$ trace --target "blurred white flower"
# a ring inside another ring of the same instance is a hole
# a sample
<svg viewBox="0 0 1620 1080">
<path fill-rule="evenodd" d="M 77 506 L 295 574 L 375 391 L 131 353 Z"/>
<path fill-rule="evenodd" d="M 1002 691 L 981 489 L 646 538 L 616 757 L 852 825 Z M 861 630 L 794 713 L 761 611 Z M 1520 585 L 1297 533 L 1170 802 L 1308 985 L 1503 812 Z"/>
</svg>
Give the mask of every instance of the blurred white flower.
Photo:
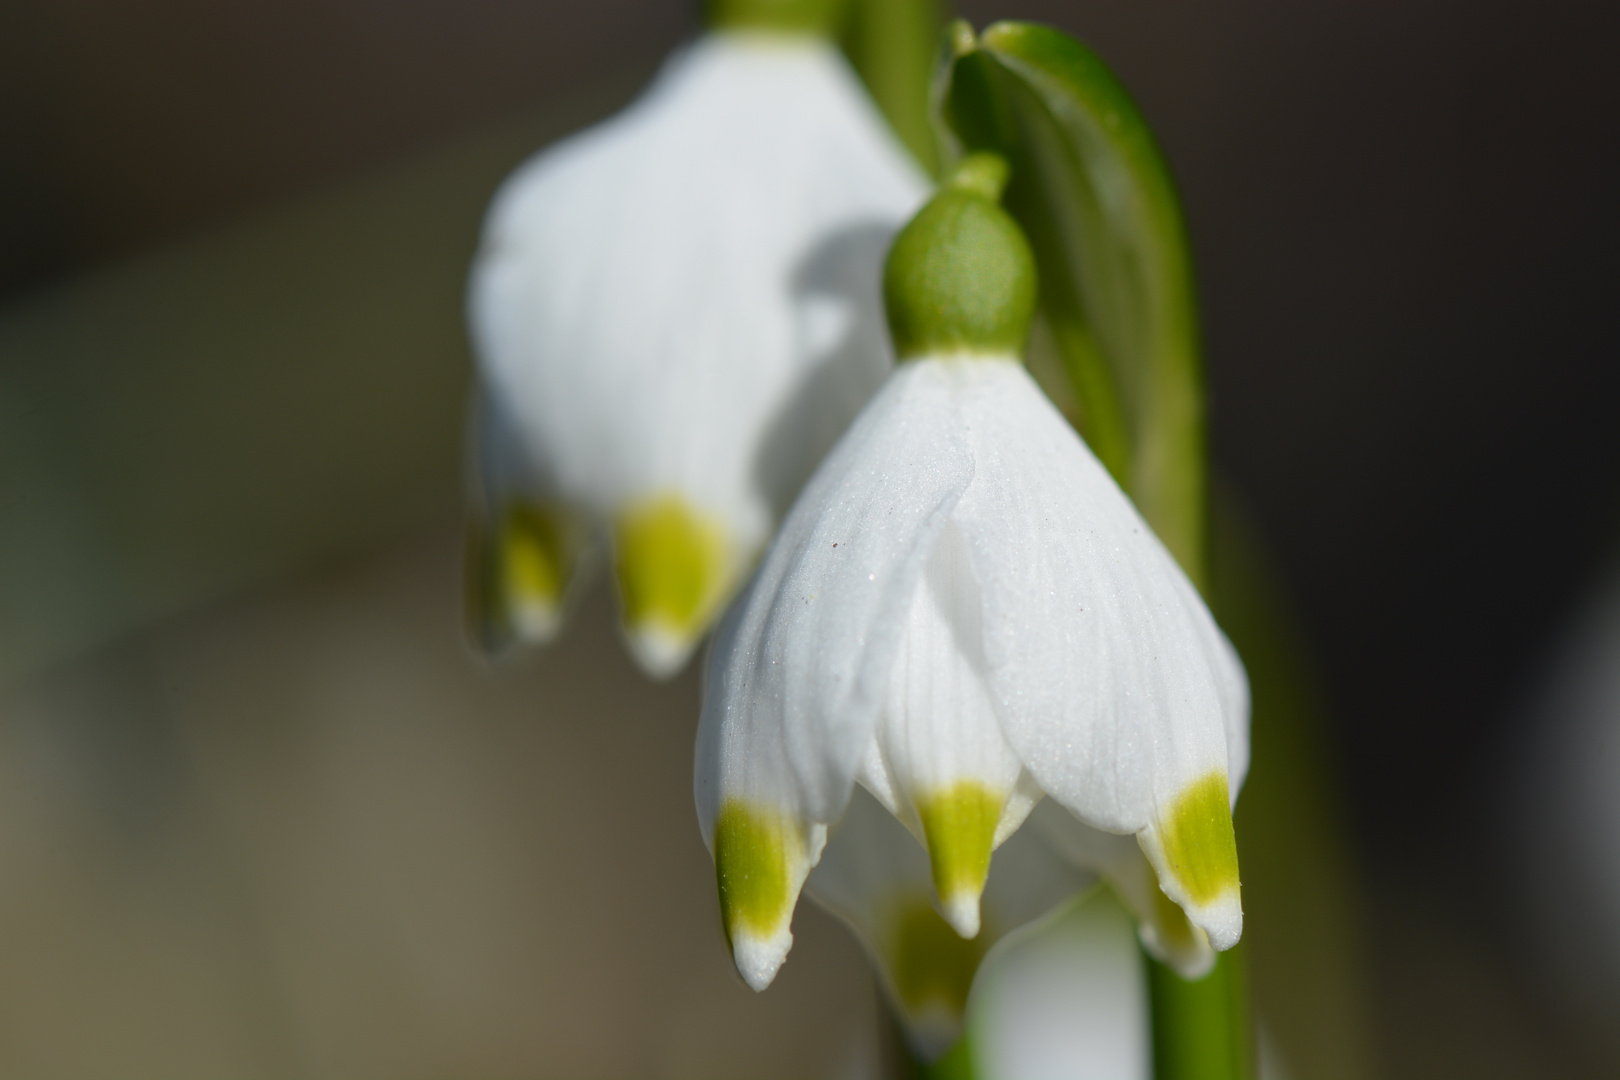
<svg viewBox="0 0 1620 1080">
<path fill-rule="evenodd" d="M 930 202 L 894 244 L 885 284 L 902 361 L 806 486 L 750 585 L 716 632 L 698 741 L 696 795 L 704 836 L 715 856 L 724 923 L 739 972 L 757 990 L 770 983 L 791 946 L 790 920 L 798 893 L 820 860 L 809 889 L 853 923 L 885 966 L 887 983 L 921 1051 L 937 1052 L 959 1024 L 962 994 L 909 995 L 919 978 L 902 957 L 933 965 L 946 951 L 905 948 L 919 912 L 936 911 L 962 939 L 1002 935 L 1103 875 L 1136 911 L 1147 946 L 1192 976 L 1241 936 L 1242 912 L 1230 807 L 1248 766 L 1248 690 L 1242 666 L 1189 581 L 1094 456 L 1031 380 L 1007 342 L 1022 342 L 1033 305 L 1033 264 L 1020 232 L 993 201 L 1006 177 L 977 167 Z M 863 810 L 858 784 L 905 829 Z"/>
<path fill-rule="evenodd" d="M 1582 1029 L 1606 1055 L 1620 1059 L 1614 1019 L 1620 1009 L 1620 814 L 1620 574 L 1612 576 L 1582 601 L 1583 612 L 1560 644 L 1521 723 L 1492 764 L 1499 771 L 1484 782 L 1499 795 L 1492 816 L 1481 823 L 1494 851 L 1505 849 L 1506 855 L 1496 866 L 1500 887 L 1517 919 L 1511 933 L 1540 981 L 1541 994 L 1574 1029 Z"/>
<path fill-rule="evenodd" d="M 1008 941 L 989 958 L 974 990 L 968 1019 L 975 1075 L 986 1080 L 1150 1080 L 1153 1074 L 1147 978 L 1128 915 L 1106 891 L 1099 891 L 1035 930 Z"/>
<path fill-rule="evenodd" d="M 816 36 L 711 32 L 675 56 L 640 100 L 621 114 L 538 155 L 506 181 L 489 211 L 469 287 L 468 312 L 483 390 L 476 440 L 475 516 L 481 632 L 490 648 L 552 637 L 601 533 L 609 533 L 626 639 L 643 668 L 658 676 L 678 670 L 754 561 L 804 478 L 881 380 L 891 360 L 876 296 L 887 240 L 926 195 L 927 185 L 834 47 Z"/>
</svg>

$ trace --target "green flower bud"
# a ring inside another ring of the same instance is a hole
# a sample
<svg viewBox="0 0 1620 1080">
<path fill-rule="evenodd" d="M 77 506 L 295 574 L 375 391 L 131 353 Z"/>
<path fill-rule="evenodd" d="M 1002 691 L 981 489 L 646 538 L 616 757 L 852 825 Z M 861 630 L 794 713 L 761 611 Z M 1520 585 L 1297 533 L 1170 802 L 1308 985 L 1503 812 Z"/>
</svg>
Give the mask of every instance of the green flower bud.
<svg viewBox="0 0 1620 1080">
<path fill-rule="evenodd" d="M 889 253 L 884 276 L 884 295 L 891 336 L 898 360 L 950 354 L 1019 356 L 1024 347 L 1036 303 L 1037 278 L 1033 253 L 1019 225 L 998 203 L 1009 174 L 1005 160 L 994 154 L 978 153 L 966 157 L 938 192 L 898 235 Z"/>
<path fill-rule="evenodd" d="M 714 30 L 731 30 L 834 35 L 845 9 L 845 0 L 705 0 L 704 6 L 707 25 Z"/>
</svg>

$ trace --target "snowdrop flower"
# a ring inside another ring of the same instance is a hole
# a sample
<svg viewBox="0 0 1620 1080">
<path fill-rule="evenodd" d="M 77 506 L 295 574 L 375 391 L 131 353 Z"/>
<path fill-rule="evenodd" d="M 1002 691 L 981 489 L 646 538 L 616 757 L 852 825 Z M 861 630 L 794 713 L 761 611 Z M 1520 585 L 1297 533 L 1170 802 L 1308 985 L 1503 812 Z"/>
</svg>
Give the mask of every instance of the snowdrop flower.
<svg viewBox="0 0 1620 1080">
<path fill-rule="evenodd" d="M 469 288 L 468 313 L 483 392 L 477 421 L 473 598 L 487 647 L 551 639 L 605 532 L 628 645 L 649 674 L 676 672 L 749 570 L 799 485 L 883 378 L 891 363 L 877 300 L 883 253 L 892 234 L 926 197 L 927 185 L 834 47 L 818 35 L 727 30 L 709 33 L 674 56 L 642 98 L 615 118 L 540 153 L 505 182 L 488 213 Z"/>
<path fill-rule="evenodd" d="M 1487 824 L 1493 850 L 1507 849 L 1498 869 L 1499 885 L 1521 916 L 1515 929 L 1544 996 L 1569 1020 L 1610 1040 L 1620 1005 L 1620 867 L 1620 671 L 1620 574 L 1611 577 L 1582 602 L 1585 609 L 1558 647 L 1518 730 L 1496 755 L 1490 789 L 1503 793 Z"/>
<path fill-rule="evenodd" d="M 959 1024 L 966 985 L 986 944 L 1103 876 L 1136 912 L 1145 945 L 1192 976 L 1240 938 L 1242 913 L 1230 808 L 1247 769 L 1247 685 L 1241 665 L 1186 576 L 1018 361 L 1035 303 L 1034 262 L 1020 230 L 996 202 L 1007 175 L 1001 159 L 976 154 L 898 236 L 885 269 L 885 301 L 900 363 L 805 487 L 757 573 L 716 634 L 698 740 L 695 789 L 703 835 L 715 858 L 723 921 L 739 972 L 757 990 L 769 984 L 790 948 L 790 916 L 803 886 L 853 923 L 885 970 L 885 981 L 920 1051 L 937 1052 Z M 919 976 L 945 962 L 955 976 Z"/>
</svg>

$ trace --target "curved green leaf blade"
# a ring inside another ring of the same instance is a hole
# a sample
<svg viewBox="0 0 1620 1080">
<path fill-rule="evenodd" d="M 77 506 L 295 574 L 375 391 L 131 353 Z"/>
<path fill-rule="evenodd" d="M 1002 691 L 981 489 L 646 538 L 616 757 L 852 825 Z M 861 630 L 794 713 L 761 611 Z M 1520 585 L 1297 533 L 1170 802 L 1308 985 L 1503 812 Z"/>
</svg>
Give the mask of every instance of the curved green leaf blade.
<svg viewBox="0 0 1620 1080">
<path fill-rule="evenodd" d="M 852 5 L 841 38 L 843 49 L 893 129 L 929 173 L 938 175 L 939 159 L 929 113 L 928 86 L 938 38 L 945 21 L 944 0 L 860 0 Z"/>
<path fill-rule="evenodd" d="M 1143 118 L 1119 82 L 1095 54 L 1060 31 L 1036 25 L 1003 21 L 975 38 L 962 22 L 952 28 L 934 94 L 944 130 L 958 151 L 993 150 L 1009 158 L 1014 173 L 1004 203 L 1023 225 L 1035 250 L 1042 279 L 1041 311 L 1079 402 L 1081 432 L 1196 583 L 1204 585 L 1205 474 L 1203 398 L 1194 283 L 1184 222 L 1167 166 Z"/>
</svg>

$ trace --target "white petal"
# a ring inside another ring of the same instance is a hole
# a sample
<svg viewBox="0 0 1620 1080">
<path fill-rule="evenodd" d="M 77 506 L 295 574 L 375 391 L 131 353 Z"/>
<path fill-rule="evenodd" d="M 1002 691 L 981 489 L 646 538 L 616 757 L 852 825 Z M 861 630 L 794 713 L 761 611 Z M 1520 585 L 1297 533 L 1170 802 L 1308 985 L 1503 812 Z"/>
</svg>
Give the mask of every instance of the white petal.
<svg viewBox="0 0 1620 1080">
<path fill-rule="evenodd" d="M 484 651 L 496 656 L 515 643 L 546 643 L 556 636 L 588 580 L 597 545 L 587 516 L 560 500 L 554 480 L 525 451 L 500 403 L 486 398 L 479 401 L 470 422 L 469 478 L 471 527 L 468 539 L 467 596 L 473 636 Z"/>
<path fill-rule="evenodd" d="M 1132 833 L 1148 825 L 1156 801 L 1211 770 L 1228 773 L 1225 708 L 1228 651 L 1192 586 L 1104 470 L 1019 365 L 976 363 L 971 390 L 963 393 L 978 478 L 956 508 L 955 518 L 967 536 L 985 599 L 985 632 L 991 690 L 1004 708 L 1009 737 L 1044 789 L 1095 826 Z"/>
<path fill-rule="evenodd" d="M 1167 893 L 1225 949 L 1241 932 L 1235 853 L 1230 844 L 1230 774 L 1247 760 L 1247 705 L 1242 668 L 1189 581 L 1102 467 L 1019 365 L 956 362 L 965 368 L 963 399 L 977 475 L 955 510 L 984 593 L 988 682 L 1009 741 L 1043 790 L 1083 820 L 1105 831 L 1138 833 Z M 1216 841 L 1211 872 L 1185 862 L 1207 850 L 1197 839 L 1207 824 Z M 1223 823 L 1206 821 L 1210 795 L 1218 789 Z"/>
<path fill-rule="evenodd" d="M 963 939 L 943 922 L 933 904 L 933 886 L 928 858 L 915 838 L 867 792 L 857 789 L 842 820 L 805 885 L 809 896 L 850 924 L 872 957 L 887 995 L 904 1023 L 909 1042 L 920 1056 L 931 1061 L 950 1047 L 961 1034 L 964 1004 L 980 961 L 1002 937 L 1042 917 L 1088 888 L 1095 878 L 1060 861 L 1036 836 L 1016 831 L 996 852 L 984 898 L 983 929 L 974 940 Z"/>
<path fill-rule="evenodd" d="M 1126 914 L 1105 890 L 1068 910 L 1055 922 L 1005 943 L 984 965 L 969 1006 L 975 1074 L 993 1080 L 1146 1080 L 1151 1076 L 1151 1041 L 1146 978 Z"/>
<path fill-rule="evenodd" d="M 903 1022 L 909 1042 L 927 1060 L 938 1056 L 959 1038 L 971 978 L 986 948 L 986 940 L 964 940 L 943 923 L 935 908 L 929 858 L 914 837 L 883 807 L 864 791 L 855 791 L 844 818 L 828 841 L 821 860 L 806 881 L 806 892 L 816 902 L 845 921 L 857 935 L 871 958 L 888 999 Z"/>
<path fill-rule="evenodd" d="M 1225 729 L 1230 805 L 1235 810 L 1237 798 L 1246 779 L 1250 761 L 1250 740 L 1249 727 L 1251 704 L 1248 680 L 1241 660 L 1225 634 L 1216 628 L 1213 641 L 1207 636 L 1203 638 L 1209 654 L 1209 664 L 1217 671 Z"/>
<path fill-rule="evenodd" d="M 645 673 L 653 679 L 661 680 L 670 678 L 682 671 L 698 645 L 699 639 L 696 635 L 676 633 L 657 623 L 633 627 L 624 630 L 625 643 L 632 657 Z"/>
<path fill-rule="evenodd" d="M 531 454 L 554 471 L 562 493 L 606 518 L 631 501 L 672 494 L 725 523 L 739 549 L 756 553 L 790 491 L 881 379 L 889 358 L 875 291 L 885 240 L 920 201 L 926 188 L 835 51 L 826 45 L 771 45 L 723 35 L 706 38 L 674 57 L 644 97 L 619 116 L 538 156 L 507 181 L 491 210 L 470 287 L 469 310 L 483 376 L 494 393 L 510 403 Z"/>
<path fill-rule="evenodd" d="M 841 819 L 886 688 L 909 606 L 940 530 L 973 473 L 949 403 L 949 387 L 926 371 L 908 368 L 896 371 L 812 478 L 750 585 L 719 626 L 706 670 L 707 685 L 697 741 L 695 795 L 705 841 L 714 852 L 716 822 L 729 805 L 792 822 L 803 831 Z"/>
<path fill-rule="evenodd" d="M 997 847 L 983 899 L 986 921 L 995 935 L 1009 934 L 1047 918 L 1061 905 L 1093 887 L 1101 876 L 1096 868 L 1063 859 L 1039 832 L 1030 828 L 1027 822 Z M 1037 804 L 1028 816 L 1038 813 L 1043 802 Z"/>
<path fill-rule="evenodd" d="M 1144 947 L 1156 958 L 1174 967 L 1184 978 L 1195 979 L 1208 973 L 1216 960 L 1206 932 L 1189 922 L 1184 912 L 1171 901 L 1160 888 L 1155 873 L 1134 836 L 1102 832 L 1087 825 L 1050 799 L 1034 809 L 1024 831 L 1037 835 L 1065 862 L 1101 874 L 1135 915 Z"/>
<path fill-rule="evenodd" d="M 859 779 L 928 847 L 945 918 L 965 937 L 973 937 L 980 925 L 978 903 L 994 844 L 1017 828 L 1039 792 L 1019 789 L 1022 765 L 1002 734 L 985 681 L 981 621 L 982 603 L 963 539 L 956 528 L 948 523 L 931 552 L 921 583 L 913 595 L 886 696 Z"/>
<path fill-rule="evenodd" d="M 820 823 L 839 820 L 885 695 L 910 605 L 930 553 L 972 471 L 947 384 L 929 369 L 908 365 L 896 371 L 810 480 L 750 585 L 721 623 L 711 658 L 697 751 L 697 802 L 706 833 L 724 797 L 742 797 L 779 806 Z"/>
<path fill-rule="evenodd" d="M 734 963 L 743 980 L 757 992 L 769 987 L 792 945 L 791 918 L 808 871 L 819 860 L 826 841 L 826 826 L 805 823 L 742 800 L 730 800 L 723 808 L 714 827 L 712 848 L 716 864 L 723 927 L 733 951 Z"/>
</svg>

